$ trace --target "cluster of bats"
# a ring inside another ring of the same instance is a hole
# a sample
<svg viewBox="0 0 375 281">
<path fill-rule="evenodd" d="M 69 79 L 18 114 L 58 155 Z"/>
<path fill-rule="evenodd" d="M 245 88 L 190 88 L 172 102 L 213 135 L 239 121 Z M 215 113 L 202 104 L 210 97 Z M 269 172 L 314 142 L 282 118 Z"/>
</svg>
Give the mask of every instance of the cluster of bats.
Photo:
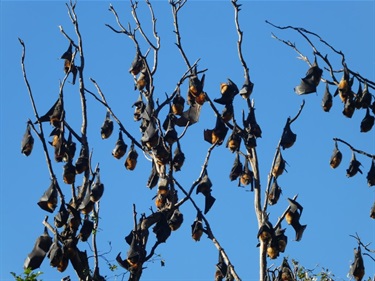
<svg viewBox="0 0 375 281">
<path fill-rule="evenodd" d="M 325 91 L 322 100 L 322 107 L 325 112 L 329 112 L 333 104 L 333 97 L 339 96 L 344 106 L 342 113 L 348 118 L 352 118 L 355 110 L 365 109 L 366 113 L 360 124 L 360 132 L 366 133 L 370 131 L 374 124 L 375 116 L 375 100 L 372 102 L 373 96 L 369 91 L 368 83 L 364 82 L 362 87 L 362 82 L 358 79 L 358 89 L 356 93 L 352 90 L 354 80 L 354 76 L 350 77 L 350 73 L 345 63 L 344 64 L 343 75 L 340 81 L 333 83 L 336 85 L 336 89 L 333 95 L 329 92 L 329 83 L 326 83 Z M 315 57 L 314 63 L 308 70 L 304 78 L 302 78 L 300 84 L 294 88 L 295 93 L 302 95 L 315 93 L 322 77 L 323 71 L 318 65 Z"/>
<path fill-rule="evenodd" d="M 54 213 L 58 205 L 58 200 L 60 196 L 60 206 L 57 212 L 54 216 L 54 238 L 50 237 L 46 226 L 43 234 L 38 237 L 32 250 L 28 255 L 24 263 L 24 268 L 29 268 L 33 270 L 40 267 L 45 257 L 49 258 L 50 265 L 59 271 L 64 272 L 70 262 L 81 279 L 85 280 L 89 273 L 89 267 L 86 251 L 79 250 L 77 246 L 79 241 L 87 241 L 94 229 L 94 222 L 89 218 L 93 211 L 95 203 L 101 199 L 104 191 L 104 185 L 100 179 L 99 169 L 97 169 L 93 177 L 77 188 L 78 192 L 77 196 L 73 196 L 69 203 L 66 203 L 56 178 L 52 178 L 50 185 L 41 197 L 37 203 L 40 208 L 50 213 Z M 54 160 L 59 163 L 64 163 L 62 177 L 65 184 L 74 184 L 76 180 L 76 176 L 89 170 L 89 155 L 87 147 L 80 139 L 82 145 L 77 159 L 73 163 L 76 150 L 76 144 L 73 140 L 73 135 L 77 135 L 69 129 L 68 139 L 65 138 L 65 114 L 63 98 L 61 93 L 57 100 L 44 116 L 39 117 L 35 123 L 49 122 L 53 128 L 50 134 L 52 141 L 48 143 L 53 147 L 54 153 Z M 29 121 L 21 143 L 21 151 L 24 155 L 29 156 L 33 150 L 34 139 L 31 133 L 31 127 L 33 124 Z M 70 44 L 68 49 L 61 57 L 64 61 L 64 71 L 68 74 L 72 73 L 74 83 L 77 73 L 77 69 L 72 60 L 72 45 Z M 103 139 L 107 135 L 109 130 L 107 124 L 102 129 L 102 135 Z"/>
</svg>

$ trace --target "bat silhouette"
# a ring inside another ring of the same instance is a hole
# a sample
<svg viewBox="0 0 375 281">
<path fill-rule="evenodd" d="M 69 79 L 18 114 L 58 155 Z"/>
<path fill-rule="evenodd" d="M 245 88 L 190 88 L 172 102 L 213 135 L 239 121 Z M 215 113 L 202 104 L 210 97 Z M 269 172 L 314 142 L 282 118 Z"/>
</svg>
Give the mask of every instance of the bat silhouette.
<svg viewBox="0 0 375 281">
<path fill-rule="evenodd" d="M 228 105 L 232 103 L 234 98 L 239 92 L 237 85 L 231 80 L 228 78 L 227 77 L 228 82 L 226 83 L 221 83 L 220 86 L 221 97 L 217 99 L 214 99 L 214 101 L 220 104 L 224 105 Z"/>
<path fill-rule="evenodd" d="M 47 190 L 44 193 L 37 204 L 38 204 L 40 208 L 48 212 L 53 213 L 57 205 L 57 195 L 58 197 L 57 188 L 57 181 L 55 180 L 51 180 L 51 183 Z"/>
<path fill-rule="evenodd" d="M 115 147 L 112 152 L 112 155 L 117 159 L 121 159 L 125 154 L 127 150 L 127 146 L 124 141 L 123 138 L 122 133 L 123 132 L 119 131 L 119 136 L 117 141 L 116 142 Z"/>
<path fill-rule="evenodd" d="M 323 111 L 328 112 L 329 112 L 333 104 L 333 98 L 331 92 L 330 94 L 328 83 L 326 83 L 326 86 L 324 95 L 322 101 L 322 105 Z"/>
<path fill-rule="evenodd" d="M 200 239 L 204 231 L 202 220 L 202 214 L 199 212 L 198 212 L 196 217 L 192 225 L 191 224 L 192 236 L 193 240 L 198 241 L 200 241 Z"/>
<path fill-rule="evenodd" d="M 127 170 L 134 170 L 136 166 L 137 162 L 138 154 L 134 147 L 134 143 L 132 143 L 129 151 L 124 165 Z"/>
<path fill-rule="evenodd" d="M 323 71 L 324 70 L 320 69 L 317 63 L 316 56 L 313 64 L 308 70 L 305 77 L 301 79 L 301 81 L 299 85 L 294 88 L 295 93 L 299 95 L 309 94 L 312 93 L 316 92 L 316 89 L 319 84 Z"/>
<path fill-rule="evenodd" d="M 202 178 L 198 184 L 197 186 L 196 193 L 196 194 L 201 193 L 205 196 L 205 205 L 204 214 L 206 214 L 211 208 L 216 200 L 211 194 L 212 188 L 211 190 L 212 184 L 212 183 L 208 176 L 208 174 L 206 170 L 205 170 Z"/>
<path fill-rule="evenodd" d="M 40 236 L 37 239 L 32 250 L 28 255 L 24 263 L 24 269 L 31 268 L 29 269 L 34 270 L 40 267 L 44 259 L 52 244 L 52 239 L 49 235 L 46 226 L 44 229 L 44 233 Z"/>
<path fill-rule="evenodd" d="M 357 249 L 354 249 L 354 260 L 350 267 L 350 269 L 349 274 L 354 277 L 356 281 L 361 281 L 365 273 L 365 269 L 362 255 L 360 246 L 359 245 Z"/>
<path fill-rule="evenodd" d="M 298 202 L 292 199 L 288 198 L 289 204 L 290 206 L 288 211 L 286 214 L 285 218 L 286 222 L 292 226 L 295 231 L 296 234 L 295 239 L 296 241 L 300 241 L 302 237 L 303 233 L 307 226 L 308 225 L 301 225 L 299 220 L 302 214 L 303 208 Z"/>
<path fill-rule="evenodd" d="M 364 118 L 362 120 L 360 126 L 360 132 L 367 132 L 371 130 L 374 124 L 375 117 L 371 115 L 370 116 L 370 112 L 369 108 L 366 108 L 366 114 Z"/>
<path fill-rule="evenodd" d="M 34 139 L 32 135 L 31 136 L 30 125 L 31 124 L 27 124 L 26 130 L 23 136 L 21 143 L 21 153 L 22 153 L 27 156 L 28 156 L 31 154 L 33 147 L 34 143 Z"/>
<path fill-rule="evenodd" d="M 252 93 L 254 85 L 250 80 L 248 75 L 246 75 L 245 81 L 242 87 L 239 91 L 239 93 L 244 99 L 248 99 Z"/>
<path fill-rule="evenodd" d="M 110 137 L 113 131 L 113 122 L 110 118 L 110 113 L 108 110 L 106 113 L 105 119 L 101 127 L 101 135 L 102 139 L 106 139 Z"/>
<path fill-rule="evenodd" d="M 280 146 L 284 149 L 286 148 L 290 148 L 295 143 L 297 135 L 294 133 L 292 131 L 290 127 L 290 118 L 288 118 L 285 126 L 284 127 L 282 135 L 280 142 Z"/>
<path fill-rule="evenodd" d="M 347 168 L 346 172 L 347 177 L 352 177 L 357 174 L 357 172 L 361 173 L 362 175 L 362 172 L 359 167 L 361 166 L 361 164 L 356 158 L 354 151 L 352 152 L 352 156 L 348 169 Z"/>
</svg>

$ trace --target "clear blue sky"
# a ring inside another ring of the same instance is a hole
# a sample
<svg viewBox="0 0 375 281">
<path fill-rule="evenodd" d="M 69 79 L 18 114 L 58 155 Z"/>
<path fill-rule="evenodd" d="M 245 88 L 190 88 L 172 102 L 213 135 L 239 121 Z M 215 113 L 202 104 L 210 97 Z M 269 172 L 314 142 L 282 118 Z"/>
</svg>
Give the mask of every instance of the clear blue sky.
<svg viewBox="0 0 375 281">
<path fill-rule="evenodd" d="M 287 117 L 295 115 L 304 97 L 306 105 L 299 119 L 293 124 L 292 129 L 298 136 L 293 148 L 283 151 L 288 171 L 278 181 L 283 190 L 279 204 L 268 208 L 273 224 L 288 205 L 286 198 L 299 194 L 298 200 L 304 207 L 301 223 L 308 225 L 301 242 L 293 241 L 295 231 L 287 226 L 288 245 L 285 254 L 267 264 L 278 266 L 284 256 L 298 260 L 310 270 L 317 265 L 330 269 L 339 280 L 346 278 L 357 242 L 349 236 L 358 233 L 364 243 L 375 242 L 375 221 L 368 216 L 374 200 L 374 188 L 367 187 L 366 174 L 370 167 L 370 159 L 358 155 L 364 174 L 349 178 L 345 176 L 352 152 L 344 145 L 339 146 L 344 155 L 342 165 L 334 171 L 329 167 L 329 160 L 334 145 L 332 137 L 343 138 L 358 149 L 375 154 L 375 131 L 360 134 L 359 125 L 366 111 L 356 111 L 351 119 L 342 116 L 342 103 L 336 97 L 330 113 L 324 113 L 320 106 L 325 85 L 319 85 L 317 93 L 302 97 L 294 94 L 293 89 L 304 75 L 308 67 L 292 49 L 271 38 L 271 32 L 284 39 L 296 43 L 299 49 L 313 61 L 312 50 L 296 32 L 277 30 L 266 24 L 265 19 L 279 25 L 291 25 L 303 27 L 317 33 L 334 46 L 345 53 L 349 67 L 371 80 L 375 81 L 375 1 L 240 1 L 243 5 L 240 14 L 241 28 L 244 32 L 243 53 L 255 85 L 252 97 L 256 105 L 256 116 L 264 135 L 258 142 L 261 182 L 264 190 L 275 149 Z M 49 177 L 41 144 L 36 138 L 32 155 L 27 158 L 20 153 L 20 144 L 28 118 L 35 120 L 22 75 L 20 61 L 22 49 L 17 38 L 22 38 L 26 45 L 26 70 L 40 115 L 46 112 L 58 96 L 59 82 L 64 76 L 61 55 L 69 45 L 59 30 L 60 24 L 72 38 L 76 38 L 63 1 L 1 1 L 1 123 L 0 218 L 1 222 L 0 249 L 0 280 L 13 280 L 9 272 L 20 273 L 25 259 L 43 229 L 42 221 L 46 213 L 35 204 L 49 185 Z M 90 146 L 93 150 L 93 164 L 100 163 L 102 180 L 105 185 L 100 214 L 99 248 L 110 262 L 116 264 L 115 257 L 120 251 L 124 256 L 128 247 L 123 238 L 133 227 L 132 204 L 136 204 L 138 213 L 149 214 L 155 192 L 145 187 L 151 164 L 141 153 L 137 169 L 132 172 L 125 170 L 122 160 L 116 160 L 110 155 L 116 141 L 118 126 L 110 140 L 100 140 L 100 128 L 106 112 L 91 96 L 87 96 L 89 123 L 88 135 Z M 133 122 L 131 106 L 138 96 L 128 70 L 134 55 L 134 44 L 125 36 L 114 33 L 103 24 L 116 25 L 114 17 L 108 10 L 109 1 L 79 1 L 76 9 L 83 39 L 86 63 L 85 71 L 86 87 L 96 92 L 88 77 L 93 78 L 99 83 L 111 107 L 129 131 L 139 137 L 138 123 Z M 217 200 L 207 216 L 215 235 L 229 255 L 239 276 L 244 280 L 258 280 L 258 270 L 257 225 L 253 207 L 253 194 L 237 187 L 236 182 L 230 182 L 229 173 L 235 156 L 222 145 L 213 151 L 208 169 L 213 185 L 213 195 Z M 233 8 L 229 1 L 190 1 L 180 13 L 180 26 L 183 46 L 191 63 L 200 58 L 199 69 L 207 68 L 205 90 L 213 98 L 220 96 L 219 85 L 228 78 L 242 86 L 243 74 L 237 55 Z M 159 261 L 147 263 L 142 280 L 212 280 L 217 260 L 217 251 L 211 241 L 205 238 L 198 242 L 191 240 L 190 229 L 196 213 L 188 202 L 181 207 L 185 219 L 182 227 L 157 249 L 166 265 L 161 268 Z M 171 12 L 166 0 L 153 3 L 161 45 L 159 66 L 155 79 L 155 93 L 162 101 L 166 93 L 170 94 L 186 69 L 185 65 L 175 45 Z M 205 103 L 199 123 L 189 129 L 181 144 L 187 158 L 182 171 L 175 176 L 184 187 L 188 189 L 198 176 L 209 144 L 203 141 L 203 129 L 214 128 L 215 116 L 209 105 Z M 78 131 L 81 121 L 78 87 L 67 83 L 64 91 L 68 122 Z M 70 267 L 62 274 L 51 268 L 46 259 L 41 268 L 43 280 L 59 280 L 69 274 L 73 280 L 77 277 Z M 134 27 L 128 1 L 112 2 L 125 25 L 130 21 Z M 139 12 L 143 26 L 151 37 L 148 11 L 141 0 Z M 100 259 L 102 274 L 114 280 L 125 271 L 120 268 L 114 272 L 109 271 L 105 261 Z M 327 53 L 335 68 L 339 68 L 340 58 L 314 40 L 322 54 Z M 375 275 L 375 263 L 365 256 L 366 277 Z M 238 119 L 246 103 L 238 96 L 235 101 Z M 62 172 L 61 164 L 53 163 L 56 174 L 60 176 Z M 60 186 L 68 195 L 70 188 L 61 181 Z M 194 197 L 203 209 L 202 195 Z M 90 251 L 87 245 L 80 243 L 81 248 Z M 183 96 L 187 88 L 183 84 Z M 47 124 L 44 131 L 51 130 Z"/>
</svg>

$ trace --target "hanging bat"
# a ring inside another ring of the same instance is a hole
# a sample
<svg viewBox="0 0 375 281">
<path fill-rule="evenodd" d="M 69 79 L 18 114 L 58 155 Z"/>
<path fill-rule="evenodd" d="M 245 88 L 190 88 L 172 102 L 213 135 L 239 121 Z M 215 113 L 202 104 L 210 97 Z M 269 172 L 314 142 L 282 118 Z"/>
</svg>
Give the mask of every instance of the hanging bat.
<svg viewBox="0 0 375 281">
<path fill-rule="evenodd" d="M 51 124 L 52 125 L 57 128 L 60 128 L 60 123 L 64 108 L 63 107 L 63 99 L 61 95 L 60 95 L 56 102 L 53 105 L 47 112 L 46 114 L 38 118 L 37 122 L 48 122 L 48 120 Z"/>
<path fill-rule="evenodd" d="M 256 138 L 261 138 L 262 132 L 261 128 L 257 122 L 256 120 L 255 113 L 255 108 L 252 106 L 250 106 L 249 112 L 246 119 L 245 120 L 245 115 L 243 110 L 242 115 L 243 125 L 248 134 L 252 135 Z"/>
<path fill-rule="evenodd" d="M 366 81 L 364 83 L 364 88 L 361 95 L 360 96 L 360 103 L 362 108 L 367 108 L 371 106 L 372 98 L 372 96 L 368 90 L 368 85 Z"/>
<path fill-rule="evenodd" d="M 222 257 L 220 251 L 219 254 L 218 263 L 216 265 L 215 277 L 215 281 L 220 281 L 227 276 L 228 271 L 227 268 L 228 268 Z"/>
<path fill-rule="evenodd" d="M 72 184 L 75 182 L 76 170 L 75 166 L 72 163 L 72 161 L 68 161 L 63 167 L 63 179 L 64 183 L 68 184 Z"/>
<path fill-rule="evenodd" d="M 142 94 L 140 93 L 138 98 L 137 101 L 131 106 L 135 108 L 134 111 L 133 117 L 134 121 L 138 121 L 141 120 L 143 112 L 144 112 L 146 106 L 143 101 L 142 98 Z"/>
<path fill-rule="evenodd" d="M 156 162 L 159 166 L 163 166 L 170 162 L 171 156 L 171 154 L 170 149 L 167 149 L 163 142 L 159 142 L 159 143 L 156 147 L 152 149 L 152 153 L 154 154 Z"/>
<path fill-rule="evenodd" d="M 163 215 L 162 218 L 157 222 L 153 228 L 153 232 L 155 233 L 157 240 L 158 243 L 164 243 L 168 239 L 170 235 L 172 230 L 169 225 L 165 217 Z"/>
<path fill-rule="evenodd" d="M 228 122 L 232 119 L 234 115 L 234 111 L 233 104 L 231 103 L 227 104 L 226 104 L 222 112 L 221 116 L 224 122 Z"/>
<path fill-rule="evenodd" d="M 139 74 L 139 73 L 144 67 L 144 63 L 143 58 L 138 48 L 137 49 L 136 54 L 131 64 L 129 71 L 131 74 L 135 76 Z"/>
<path fill-rule="evenodd" d="M 58 197 L 57 188 L 57 181 L 55 180 L 51 180 L 51 183 L 48 189 L 47 189 L 39 200 L 38 204 L 40 208 L 48 212 L 53 213 L 57 205 L 57 195 Z"/>
<path fill-rule="evenodd" d="M 295 93 L 299 95 L 309 94 L 312 93 L 316 92 L 316 89 L 319 84 L 323 71 L 324 70 L 320 69 L 317 63 L 316 56 L 313 64 L 308 70 L 305 77 L 301 79 L 301 81 L 299 85 L 294 88 Z"/>
<path fill-rule="evenodd" d="M 221 83 L 220 86 L 221 97 L 217 99 L 214 99 L 214 101 L 218 103 L 223 105 L 227 105 L 232 103 L 234 98 L 239 92 L 237 85 L 232 81 L 228 78 L 227 77 L 228 82 L 226 83 Z"/>
<path fill-rule="evenodd" d="M 155 148 L 158 145 L 159 141 L 159 131 L 156 127 L 156 125 L 155 123 L 151 121 L 148 125 L 142 136 L 141 141 L 143 146 L 147 147 L 149 149 Z"/>
<path fill-rule="evenodd" d="M 172 214 L 170 218 L 167 221 L 168 224 L 172 231 L 174 231 L 178 229 L 181 225 L 183 222 L 183 214 L 178 210 L 180 209 L 175 209 Z"/>
<path fill-rule="evenodd" d="M 192 233 L 192 237 L 194 241 L 200 241 L 200 239 L 204 231 L 202 220 L 202 214 L 199 212 L 198 212 L 196 217 L 192 225 L 191 224 Z"/>
<path fill-rule="evenodd" d="M 57 238 L 57 235 L 55 235 L 54 238 L 52 245 L 51 245 L 48 253 L 47 256 L 50 260 L 50 266 L 53 267 L 57 267 L 60 263 L 63 257 L 63 251 L 62 247 Z"/>
<path fill-rule="evenodd" d="M 119 131 L 119 136 L 117 141 L 116 142 L 115 147 L 112 152 L 112 155 L 117 159 L 121 159 L 125 154 L 127 150 L 127 146 L 124 141 L 123 138 L 122 133 L 123 132 Z"/>
<path fill-rule="evenodd" d="M 197 186 L 196 193 L 196 194 L 201 193 L 205 196 L 205 207 L 204 214 L 206 214 L 210 209 L 213 205 L 216 200 L 211 194 L 212 188 L 211 190 L 212 184 L 212 183 L 208 176 L 208 174 L 206 170 L 205 170 L 204 174 Z"/>
<path fill-rule="evenodd" d="M 244 143 L 247 150 L 247 151 L 251 153 L 251 150 L 257 146 L 256 138 L 255 136 L 251 134 L 247 134 L 247 136 L 245 136 Z"/>
<path fill-rule="evenodd" d="M 78 235 L 78 238 L 83 242 L 87 241 L 93 231 L 94 227 L 94 223 L 91 221 L 86 217 L 83 222 L 82 226 Z"/>
<path fill-rule="evenodd" d="M 329 112 L 333 104 L 333 99 L 332 95 L 329 91 L 329 87 L 327 82 L 324 95 L 322 101 L 322 105 L 323 111 L 328 112 Z"/>
<path fill-rule="evenodd" d="M 276 178 L 281 175 L 284 171 L 285 169 L 285 165 L 286 161 L 283 158 L 280 149 L 278 149 L 276 158 L 272 171 L 272 175 Z"/>
<path fill-rule="evenodd" d="M 282 252 L 282 254 L 285 250 L 288 240 L 287 236 L 285 234 L 285 230 L 287 229 L 281 229 L 280 225 L 279 227 L 276 228 L 275 233 L 275 237 L 277 241 L 278 245 L 279 252 Z"/>
<path fill-rule="evenodd" d="M 369 186 L 374 186 L 375 184 L 375 159 L 373 158 L 371 162 L 371 166 L 366 177 L 368 185 Z"/>
<path fill-rule="evenodd" d="M 195 66 L 192 71 L 192 73 L 189 79 L 188 99 L 188 103 L 191 105 L 194 104 L 196 98 L 200 96 L 203 91 L 204 86 L 205 74 L 203 74 L 201 79 L 198 78 L 197 73 L 197 67 Z"/>
<path fill-rule="evenodd" d="M 354 260 L 350 267 L 350 269 L 349 274 L 354 277 L 356 281 L 361 281 L 365 273 L 365 269 L 362 255 L 360 246 L 359 245 L 357 249 L 354 249 Z"/>
<path fill-rule="evenodd" d="M 204 140 L 210 143 L 210 144 L 214 144 L 221 145 L 223 142 L 225 138 L 228 131 L 228 129 L 220 116 L 217 116 L 216 120 L 216 124 L 214 128 L 212 129 L 208 129 L 204 130 Z"/>
<path fill-rule="evenodd" d="M 146 185 L 149 189 L 153 189 L 151 188 L 155 187 L 158 182 L 159 178 L 159 174 L 158 174 L 154 160 L 152 158 L 152 167 L 151 172 Z"/>
<path fill-rule="evenodd" d="M 134 147 L 134 143 L 132 143 L 129 151 L 124 165 L 127 170 L 134 170 L 136 166 L 137 162 L 138 154 Z"/>
<path fill-rule="evenodd" d="M 281 188 L 278 184 L 276 178 L 274 178 L 273 185 L 272 183 L 271 188 L 268 194 L 267 195 L 268 203 L 269 205 L 273 205 L 277 204 L 278 201 L 281 193 L 282 193 L 282 189 Z"/>
<path fill-rule="evenodd" d="M 174 98 L 173 97 L 171 109 L 172 113 L 176 115 L 180 115 L 182 114 L 184 109 L 185 99 L 181 96 L 179 92 L 178 92 Z"/>
<path fill-rule="evenodd" d="M 79 211 L 83 214 L 86 215 L 92 212 L 94 208 L 94 201 L 92 201 L 90 197 L 91 191 L 89 187 L 88 188 L 87 186 L 85 195 L 82 200 L 78 207 Z"/>
<path fill-rule="evenodd" d="M 245 81 L 242 87 L 239 91 L 239 93 L 244 99 L 248 99 L 252 93 L 254 85 L 250 80 L 248 75 L 246 75 Z"/>
<path fill-rule="evenodd" d="M 229 177 L 231 181 L 233 181 L 235 180 L 242 174 L 243 166 L 239 158 L 239 154 L 237 151 L 236 155 L 235 160 L 232 167 Z"/>
<path fill-rule="evenodd" d="M 372 207 L 371 206 L 370 214 L 370 218 L 375 219 L 375 200 L 374 203 Z"/>
<path fill-rule="evenodd" d="M 343 112 L 342 110 L 343 115 L 347 117 L 347 118 L 351 118 L 353 116 L 355 109 L 355 103 L 354 99 L 350 97 L 351 98 L 347 98 L 345 102 Z"/>
<path fill-rule="evenodd" d="M 80 174 L 89 169 L 89 157 L 87 149 L 85 145 L 82 145 L 81 147 L 80 154 L 75 164 L 75 170 L 76 174 Z"/>
<path fill-rule="evenodd" d="M 344 72 L 342 77 L 334 94 L 334 97 L 338 95 L 343 103 L 347 103 L 346 102 L 348 98 L 352 98 L 354 94 L 351 89 L 353 82 L 353 80 L 348 76 L 350 76 L 349 71 L 346 65 L 344 65 Z"/>
<path fill-rule="evenodd" d="M 253 188 L 254 182 L 254 174 L 249 168 L 248 160 L 246 156 L 244 166 L 243 165 L 243 170 L 240 177 L 240 183 L 245 186 L 251 184 L 251 188 L 250 191 L 253 191 L 254 187 Z"/>
<path fill-rule="evenodd" d="M 362 120 L 360 126 L 360 132 L 367 132 L 371 130 L 374 124 L 375 117 L 371 115 L 370 114 L 369 108 L 366 108 L 366 113 L 365 117 Z"/>
<path fill-rule="evenodd" d="M 356 158 L 354 151 L 352 152 L 352 156 L 348 169 L 347 168 L 346 172 L 347 177 L 352 177 L 357 174 L 357 172 L 361 173 L 362 175 L 362 172 L 359 167 L 362 166 L 361 164 Z"/>
<path fill-rule="evenodd" d="M 272 224 L 268 221 L 268 217 L 266 217 L 258 231 L 257 236 L 258 239 L 264 243 L 268 244 L 267 243 L 274 237 L 274 230 Z"/>
<path fill-rule="evenodd" d="M 62 161 L 65 162 L 71 161 L 74 157 L 76 150 L 76 143 L 72 141 L 72 134 L 70 131 L 68 137 L 67 141 L 63 142 L 63 156 Z"/>
<path fill-rule="evenodd" d="M 46 226 L 44 229 L 44 233 L 40 236 L 37 239 L 32 250 L 28 255 L 24 263 L 24 269 L 31 268 L 29 269 L 34 270 L 40 267 L 44 259 L 52 244 L 52 239 L 49 235 Z"/>
<path fill-rule="evenodd" d="M 66 208 L 64 202 L 62 202 L 60 206 L 60 208 L 58 212 L 55 216 L 54 219 L 54 223 L 57 228 L 59 228 L 66 224 L 69 217 L 69 213 Z"/>
<path fill-rule="evenodd" d="M 287 281 L 295 281 L 296 279 L 292 270 L 289 265 L 287 258 L 284 257 L 283 261 L 278 274 L 278 280 Z"/>
<path fill-rule="evenodd" d="M 330 165 L 333 169 L 337 168 L 340 164 L 342 160 L 342 154 L 340 150 L 338 148 L 337 142 L 335 142 L 335 146 L 332 154 L 330 160 Z"/>
<path fill-rule="evenodd" d="M 233 153 L 239 149 L 240 147 L 241 142 L 241 138 L 239 134 L 237 133 L 236 129 L 236 125 L 235 125 L 230 136 L 229 137 L 226 144 L 226 147 Z"/>
<path fill-rule="evenodd" d="M 97 176 L 96 181 L 91 187 L 90 198 L 90 200 L 94 202 L 98 202 L 102 196 L 104 192 L 104 185 L 100 180 L 100 176 L 98 172 Z"/>
<path fill-rule="evenodd" d="M 68 223 L 69 226 L 72 231 L 77 231 L 81 223 L 81 219 L 80 212 L 70 204 L 66 204 L 68 210 L 70 214 L 70 217 Z"/>
<path fill-rule="evenodd" d="M 175 129 L 175 119 L 176 119 L 175 115 L 171 114 L 168 114 L 168 124 L 164 137 L 164 139 L 170 146 L 178 140 L 178 135 L 176 130 Z"/>
<path fill-rule="evenodd" d="M 27 127 L 22 139 L 21 146 L 21 153 L 22 153 L 27 156 L 28 156 L 31 154 L 33 147 L 34 143 L 34 139 L 31 133 L 30 126 L 30 124 L 27 124 Z"/>
<path fill-rule="evenodd" d="M 135 89 L 137 89 L 140 91 L 144 90 L 144 89 L 148 92 L 149 90 L 150 78 L 149 74 L 146 69 L 142 69 L 140 73 L 136 82 L 136 86 Z"/>
<path fill-rule="evenodd" d="M 113 131 L 113 122 L 110 118 L 110 112 L 108 111 L 107 110 L 105 119 L 101 127 L 101 135 L 102 139 L 106 139 L 110 137 Z"/>
<path fill-rule="evenodd" d="M 179 143 L 178 144 L 174 152 L 174 156 L 172 160 L 172 164 L 174 171 L 180 171 L 182 166 L 183 166 L 185 160 L 185 156 L 183 152 L 181 150 Z"/>
<path fill-rule="evenodd" d="M 290 148 L 295 143 L 297 135 L 294 133 L 292 131 L 290 127 L 290 118 L 288 118 L 285 126 L 284 127 L 282 135 L 280 142 L 280 146 L 284 149 L 286 148 Z"/>
<path fill-rule="evenodd" d="M 201 105 L 197 104 L 193 104 L 195 105 L 190 105 L 188 109 L 182 113 L 182 114 L 176 121 L 176 125 L 180 127 L 185 127 L 188 125 L 190 126 L 198 122 L 199 120 L 200 115 L 201 111 Z"/>
<path fill-rule="evenodd" d="M 301 225 L 299 220 L 302 214 L 303 207 L 296 201 L 292 199 L 288 198 L 289 204 L 290 206 L 288 211 L 286 214 L 285 218 L 286 222 L 292 226 L 295 231 L 296 235 L 295 241 L 300 241 L 302 237 L 303 233 L 307 226 L 308 225 Z"/>
<path fill-rule="evenodd" d="M 267 245 L 267 254 L 270 259 L 276 259 L 279 255 L 279 247 L 277 239 L 276 239 L 274 235 L 270 240 Z"/>
</svg>

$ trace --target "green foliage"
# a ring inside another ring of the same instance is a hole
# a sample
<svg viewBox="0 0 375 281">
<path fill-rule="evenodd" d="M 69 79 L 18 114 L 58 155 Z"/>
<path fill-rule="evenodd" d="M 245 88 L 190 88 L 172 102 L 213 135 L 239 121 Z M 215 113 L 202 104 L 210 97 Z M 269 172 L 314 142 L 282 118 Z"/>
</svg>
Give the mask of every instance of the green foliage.
<svg viewBox="0 0 375 281">
<path fill-rule="evenodd" d="M 308 269 L 303 266 L 300 265 L 298 261 L 294 260 L 292 260 L 293 265 L 295 269 L 295 273 L 297 278 L 297 280 L 304 281 L 333 281 L 335 277 L 335 275 L 327 269 L 322 267 L 323 268 L 319 268 L 317 265 L 314 269 Z"/>
<path fill-rule="evenodd" d="M 41 279 L 37 279 L 37 277 L 44 273 L 40 271 L 36 272 L 33 272 L 31 268 L 28 268 L 24 270 L 23 274 L 19 275 L 13 272 L 11 272 L 11 274 L 14 278 L 17 281 L 41 281 Z"/>
</svg>

